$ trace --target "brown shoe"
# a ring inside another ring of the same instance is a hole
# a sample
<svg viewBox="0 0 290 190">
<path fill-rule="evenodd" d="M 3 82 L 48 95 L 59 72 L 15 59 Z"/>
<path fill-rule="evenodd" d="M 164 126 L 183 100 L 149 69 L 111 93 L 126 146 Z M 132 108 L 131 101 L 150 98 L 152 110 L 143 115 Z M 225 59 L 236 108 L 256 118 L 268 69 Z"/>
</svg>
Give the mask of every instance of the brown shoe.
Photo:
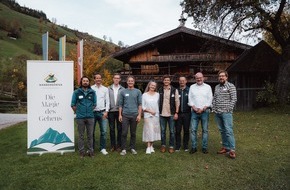
<svg viewBox="0 0 290 190">
<path fill-rule="evenodd" d="M 236 157 L 235 151 L 231 150 L 228 154 L 229 158 L 233 159 L 237 158 Z"/>
<path fill-rule="evenodd" d="M 170 153 L 174 153 L 174 151 L 175 153 L 174 148 L 169 148 L 168 152 Z"/>
<path fill-rule="evenodd" d="M 165 153 L 166 151 L 166 147 L 162 145 L 160 149 L 160 152 Z"/>
<path fill-rule="evenodd" d="M 222 147 L 221 150 L 218 151 L 217 154 L 226 154 L 228 151 L 227 152 L 226 148 Z"/>
<path fill-rule="evenodd" d="M 112 152 L 114 152 L 116 150 L 115 147 L 113 147 L 109 150 Z"/>
<path fill-rule="evenodd" d="M 83 152 L 80 153 L 80 158 L 84 158 L 85 157 L 85 153 Z"/>
<path fill-rule="evenodd" d="M 88 155 L 89 157 L 93 158 L 94 157 L 94 153 L 93 152 L 89 152 Z"/>
</svg>

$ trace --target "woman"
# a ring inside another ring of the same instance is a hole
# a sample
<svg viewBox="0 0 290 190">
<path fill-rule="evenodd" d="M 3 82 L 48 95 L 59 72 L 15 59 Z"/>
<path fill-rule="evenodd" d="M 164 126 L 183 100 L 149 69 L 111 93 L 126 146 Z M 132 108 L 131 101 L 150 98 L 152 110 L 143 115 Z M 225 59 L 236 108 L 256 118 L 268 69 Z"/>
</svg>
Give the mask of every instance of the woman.
<svg viewBox="0 0 290 190">
<path fill-rule="evenodd" d="M 157 87 L 157 83 L 151 80 L 148 84 L 142 97 L 142 108 L 144 112 L 144 116 L 143 137 L 143 142 L 146 142 L 147 144 L 146 154 L 150 154 L 154 152 L 153 143 L 154 141 L 161 140 L 160 126 L 159 119 L 159 108 L 158 104 L 159 100 L 159 93 L 156 92 Z"/>
</svg>

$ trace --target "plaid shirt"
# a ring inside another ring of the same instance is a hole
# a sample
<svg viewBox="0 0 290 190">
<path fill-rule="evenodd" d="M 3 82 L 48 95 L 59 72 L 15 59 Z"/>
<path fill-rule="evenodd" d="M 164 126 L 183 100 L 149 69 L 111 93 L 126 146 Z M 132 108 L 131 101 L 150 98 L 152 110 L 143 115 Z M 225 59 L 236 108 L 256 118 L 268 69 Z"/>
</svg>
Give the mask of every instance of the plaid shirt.
<svg viewBox="0 0 290 190">
<path fill-rule="evenodd" d="M 235 86 L 231 83 L 227 82 L 226 81 L 224 85 L 220 84 L 216 85 L 213 100 L 213 112 L 218 113 L 232 113 L 236 102 L 237 100 L 237 95 Z"/>
</svg>

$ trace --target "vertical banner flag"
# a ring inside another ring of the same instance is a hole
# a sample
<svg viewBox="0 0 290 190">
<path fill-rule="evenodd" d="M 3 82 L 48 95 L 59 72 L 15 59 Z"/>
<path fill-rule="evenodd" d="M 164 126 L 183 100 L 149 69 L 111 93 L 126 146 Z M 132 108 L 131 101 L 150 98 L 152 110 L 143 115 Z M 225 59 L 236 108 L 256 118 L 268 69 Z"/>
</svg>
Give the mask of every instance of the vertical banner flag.
<svg viewBox="0 0 290 190">
<path fill-rule="evenodd" d="M 77 81 L 79 85 L 80 81 L 80 80 L 83 75 L 83 40 L 82 40 L 78 42 L 77 47 Z"/>
<path fill-rule="evenodd" d="M 66 36 L 62 36 L 64 37 L 59 38 L 59 60 L 61 61 L 65 61 L 66 53 Z"/>
<path fill-rule="evenodd" d="M 47 31 L 46 33 L 42 35 L 42 48 L 43 60 L 48 60 L 48 40 L 49 36 Z"/>
<path fill-rule="evenodd" d="M 27 154 L 41 154 L 45 153 L 58 152 L 62 154 L 65 152 L 75 152 L 74 143 L 74 114 L 70 106 L 73 89 L 73 70 L 74 66 L 72 61 L 35 61 L 27 60 L 27 101 L 28 115 L 27 138 Z"/>
</svg>

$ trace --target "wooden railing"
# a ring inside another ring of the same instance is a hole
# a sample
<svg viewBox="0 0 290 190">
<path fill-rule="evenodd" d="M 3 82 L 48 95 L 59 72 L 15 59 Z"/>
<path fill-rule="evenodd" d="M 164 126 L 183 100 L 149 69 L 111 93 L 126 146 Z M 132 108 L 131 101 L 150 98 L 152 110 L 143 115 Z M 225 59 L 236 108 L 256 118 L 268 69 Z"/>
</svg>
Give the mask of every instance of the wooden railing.
<svg viewBox="0 0 290 190">
<path fill-rule="evenodd" d="M 149 57 L 145 60 L 132 60 L 129 62 L 143 62 L 141 61 L 148 62 L 170 62 L 189 61 L 232 61 L 236 59 L 236 56 L 232 55 L 224 54 L 225 55 L 210 53 L 193 53 L 191 54 L 179 54 L 161 55 L 154 55 L 150 57 Z"/>
<path fill-rule="evenodd" d="M 135 82 L 144 82 L 146 83 L 152 80 L 153 80 L 157 82 L 162 82 L 163 80 L 163 75 L 133 75 L 135 78 Z M 217 75 L 206 75 L 204 76 L 205 82 L 214 83 L 212 82 L 216 83 L 218 82 L 217 77 Z M 172 82 L 178 82 L 179 76 L 180 75 L 176 74 L 174 75 L 169 75 L 171 78 Z M 126 82 L 127 76 L 129 75 L 123 75 L 121 76 L 122 82 Z M 193 78 L 189 78 L 188 81 L 190 83 L 194 83 L 195 81 L 195 79 Z"/>
</svg>

